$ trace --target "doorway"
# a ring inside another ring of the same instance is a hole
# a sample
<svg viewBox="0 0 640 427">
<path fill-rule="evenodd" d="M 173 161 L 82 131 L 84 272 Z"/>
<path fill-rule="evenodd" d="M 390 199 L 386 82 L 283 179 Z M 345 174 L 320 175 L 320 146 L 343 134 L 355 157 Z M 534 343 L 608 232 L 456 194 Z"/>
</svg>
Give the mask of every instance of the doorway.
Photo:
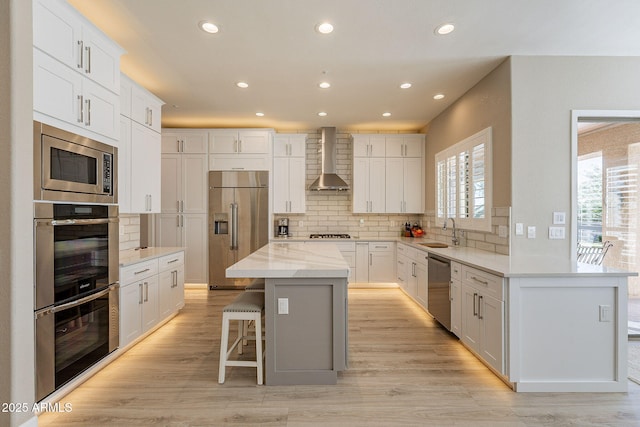
<svg viewBox="0 0 640 427">
<path fill-rule="evenodd" d="M 603 266 L 640 272 L 640 112 L 582 112 L 578 115 L 574 113 L 573 121 L 574 153 L 574 205 L 575 209 L 573 231 L 575 251 L 601 251 L 604 255 L 600 260 Z M 629 277 L 628 285 L 629 377 L 640 382 L 640 277 Z"/>
</svg>

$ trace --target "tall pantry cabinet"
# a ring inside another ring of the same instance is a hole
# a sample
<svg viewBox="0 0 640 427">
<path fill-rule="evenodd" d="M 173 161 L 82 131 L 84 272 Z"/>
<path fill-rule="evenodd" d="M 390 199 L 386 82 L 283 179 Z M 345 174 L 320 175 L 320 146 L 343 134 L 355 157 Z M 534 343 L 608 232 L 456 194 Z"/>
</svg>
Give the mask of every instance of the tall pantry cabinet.
<svg viewBox="0 0 640 427">
<path fill-rule="evenodd" d="M 208 130 L 188 129 L 164 129 L 162 133 L 161 183 L 162 193 L 161 213 L 155 216 L 155 246 L 170 246 L 185 247 L 185 283 L 207 283 L 207 272 L 208 258 L 207 249 L 208 167 L 208 158 L 207 154 L 208 138 Z"/>
</svg>

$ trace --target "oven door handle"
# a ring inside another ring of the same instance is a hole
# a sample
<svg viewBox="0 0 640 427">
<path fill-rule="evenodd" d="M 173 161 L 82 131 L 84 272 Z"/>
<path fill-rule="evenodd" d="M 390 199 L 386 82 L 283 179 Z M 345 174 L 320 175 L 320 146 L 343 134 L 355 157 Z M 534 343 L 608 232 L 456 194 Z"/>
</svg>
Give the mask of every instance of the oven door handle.
<svg viewBox="0 0 640 427">
<path fill-rule="evenodd" d="M 103 290 L 74 301 L 49 308 L 36 312 L 36 319 L 43 317 L 43 316 L 66 310 L 81 305 L 99 298 L 109 293 L 110 292 L 119 288 L 119 284 L 117 283 L 111 285 Z"/>
<path fill-rule="evenodd" d="M 105 224 L 111 222 L 113 218 L 99 218 L 95 219 L 75 219 L 57 220 L 53 220 L 50 222 L 52 226 L 57 226 L 78 225 L 101 224 Z"/>
</svg>

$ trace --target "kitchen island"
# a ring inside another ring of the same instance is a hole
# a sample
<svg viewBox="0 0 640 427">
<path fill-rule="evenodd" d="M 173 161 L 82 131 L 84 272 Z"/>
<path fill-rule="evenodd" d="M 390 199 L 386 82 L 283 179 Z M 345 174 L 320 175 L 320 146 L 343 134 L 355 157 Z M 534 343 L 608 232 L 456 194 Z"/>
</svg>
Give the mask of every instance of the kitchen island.
<svg viewBox="0 0 640 427">
<path fill-rule="evenodd" d="M 265 278 L 265 328 L 266 332 L 265 385 L 299 384 L 337 384 L 337 373 L 347 368 L 348 350 L 348 319 L 347 282 L 349 267 L 335 244 L 327 243 L 303 243 L 299 242 L 268 244 L 226 269 L 226 276 L 230 278 Z"/>
</svg>

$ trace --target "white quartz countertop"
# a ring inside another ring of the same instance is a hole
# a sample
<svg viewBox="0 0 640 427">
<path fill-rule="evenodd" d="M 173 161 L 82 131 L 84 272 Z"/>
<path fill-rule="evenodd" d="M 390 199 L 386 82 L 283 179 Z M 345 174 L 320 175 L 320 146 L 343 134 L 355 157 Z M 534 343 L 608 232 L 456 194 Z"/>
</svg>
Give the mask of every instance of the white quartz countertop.
<svg viewBox="0 0 640 427">
<path fill-rule="evenodd" d="M 287 242 L 272 242 L 268 244 L 226 269 L 226 278 L 264 278 L 317 277 L 346 278 L 349 274 L 349 265 L 342 256 L 336 245 L 331 243 L 319 245 L 310 244 L 301 242 L 291 241 Z"/>
<path fill-rule="evenodd" d="M 593 276 L 617 276 L 621 277 L 636 276 L 639 273 L 608 267 L 581 263 L 557 257 L 545 256 L 531 256 L 521 257 L 504 255 L 468 247 L 460 247 L 450 246 L 446 248 L 428 248 L 419 243 L 429 243 L 429 239 L 398 238 L 398 241 L 426 252 L 442 256 L 451 260 L 463 263 L 503 277 L 577 277 L 586 275 Z"/>
<path fill-rule="evenodd" d="M 119 252 L 119 261 L 120 267 L 124 267 L 128 265 L 135 264 L 150 259 L 157 258 L 182 251 L 184 251 L 185 247 L 149 247 L 145 248 L 123 250 Z"/>
<path fill-rule="evenodd" d="M 557 257 L 543 256 L 530 256 L 522 257 L 505 255 L 481 250 L 475 248 L 450 246 L 446 248 L 430 248 L 420 244 L 435 241 L 428 238 L 385 237 L 373 238 L 329 239 L 314 239 L 297 237 L 299 238 L 276 239 L 272 242 L 285 242 L 289 244 L 305 242 L 330 243 L 366 242 L 385 241 L 403 243 L 422 251 L 434 254 L 504 277 L 577 277 L 586 275 L 593 276 L 616 276 L 620 277 L 637 276 L 638 273 L 609 267 L 585 264 Z"/>
</svg>

